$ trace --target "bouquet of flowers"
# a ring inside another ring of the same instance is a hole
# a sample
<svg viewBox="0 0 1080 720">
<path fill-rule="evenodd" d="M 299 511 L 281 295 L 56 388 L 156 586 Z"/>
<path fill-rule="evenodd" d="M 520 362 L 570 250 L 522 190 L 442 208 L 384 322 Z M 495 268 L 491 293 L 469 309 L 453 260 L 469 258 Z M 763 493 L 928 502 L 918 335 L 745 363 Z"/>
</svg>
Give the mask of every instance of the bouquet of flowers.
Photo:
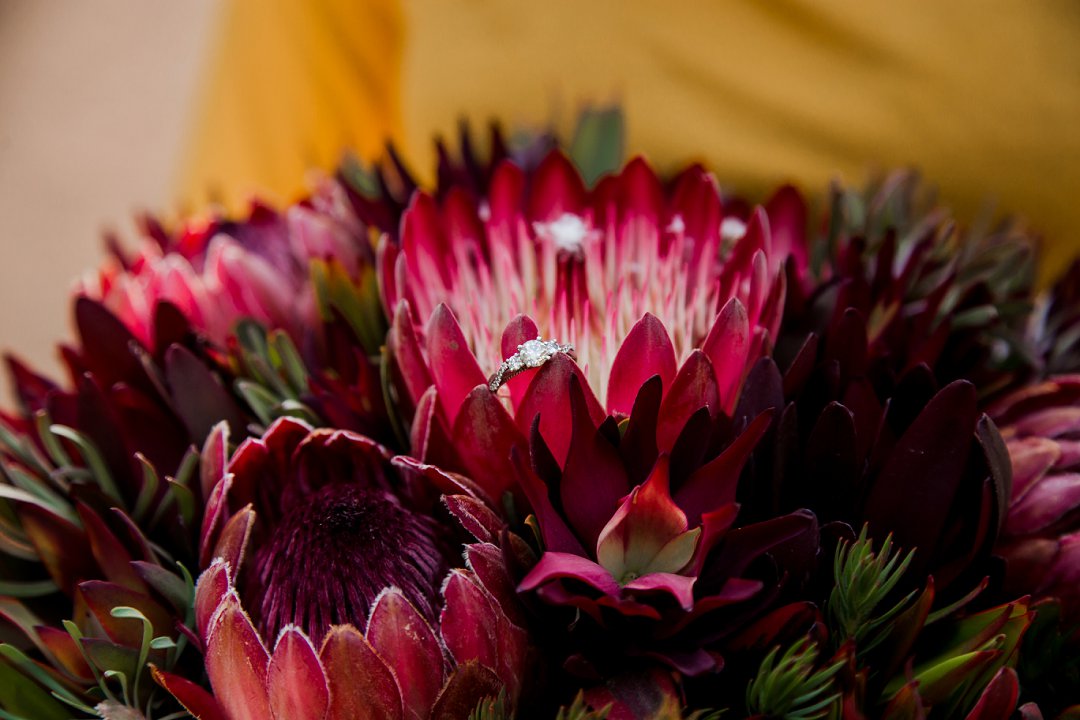
<svg viewBox="0 0 1080 720">
<path fill-rule="evenodd" d="M 861 190 L 836 187 L 809 196 L 788 185 L 763 198 L 740 197 L 699 165 L 659 176 L 643 158 L 622 162 L 618 115 L 587 114 L 569 143 L 545 134 L 507 139 L 495 128 L 483 151 L 466 130 L 456 148 L 441 145 L 437 184 L 422 188 L 393 152 L 382 166 L 348 162 L 287 209 L 254 204 L 247 218 L 213 216 L 170 227 L 148 216 L 136 251 L 111 246 L 111 258 L 74 293 L 75 342 L 60 349 L 69 379 L 56 383 L 9 356 L 18 405 L 0 424 L 0 718 L 299 720 L 811 718 L 1080 718 L 1080 264 L 1042 294 L 1035 293 L 1036 243 L 1016 222 L 960 227 L 910 173 L 888 174 Z"/>
</svg>

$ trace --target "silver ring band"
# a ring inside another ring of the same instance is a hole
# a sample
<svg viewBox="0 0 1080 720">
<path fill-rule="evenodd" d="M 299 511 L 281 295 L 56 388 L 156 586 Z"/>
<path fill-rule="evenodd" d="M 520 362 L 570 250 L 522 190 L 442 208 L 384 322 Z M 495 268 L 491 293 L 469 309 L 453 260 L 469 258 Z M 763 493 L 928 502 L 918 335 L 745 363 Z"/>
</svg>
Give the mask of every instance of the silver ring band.
<svg viewBox="0 0 1080 720">
<path fill-rule="evenodd" d="M 489 379 L 489 389 L 495 394 L 507 380 L 526 370 L 537 368 L 542 366 L 558 353 L 566 354 L 572 359 L 576 360 L 575 352 L 572 345 L 562 344 L 552 340 L 543 340 L 539 338 L 520 344 L 515 354 L 505 359 L 498 369 Z"/>
</svg>

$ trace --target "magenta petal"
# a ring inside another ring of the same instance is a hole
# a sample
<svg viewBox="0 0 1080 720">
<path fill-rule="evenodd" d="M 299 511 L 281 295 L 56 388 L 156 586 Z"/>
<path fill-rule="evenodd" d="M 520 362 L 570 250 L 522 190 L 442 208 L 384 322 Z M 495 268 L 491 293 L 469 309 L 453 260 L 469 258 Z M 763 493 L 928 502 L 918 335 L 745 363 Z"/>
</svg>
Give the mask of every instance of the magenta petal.
<svg viewBox="0 0 1080 720">
<path fill-rule="evenodd" d="M 417 405 L 410 432 L 410 442 L 413 453 L 427 463 L 460 469 L 460 462 L 439 408 L 437 388 L 433 384 L 421 396 Z"/>
<path fill-rule="evenodd" d="M 281 633 L 268 667 L 267 682 L 270 706 L 275 720 L 321 720 L 325 717 L 329 702 L 329 690 L 322 666 L 315 649 L 305 634 L 294 626 L 288 626 Z"/>
<path fill-rule="evenodd" d="M 394 310 L 393 323 L 387 338 L 387 343 L 392 352 L 395 364 L 400 373 L 410 400 L 414 405 L 432 384 L 431 376 L 420 348 L 420 343 L 413 325 L 410 306 L 403 299 Z"/>
<path fill-rule="evenodd" d="M 751 343 L 749 321 L 745 307 L 737 298 L 731 298 L 724 306 L 714 322 L 703 345 L 704 351 L 711 361 L 716 377 L 718 390 L 724 411 L 730 414 L 736 404 L 738 388 L 748 359 Z"/>
<path fill-rule="evenodd" d="M 432 628 L 398 589 L 392 587 L 380 594 L 372 608 L 366 636 L 373 647 L 388 664 L 398 682 L 406 716 L 418 720 L 426 720 L 443 684 L 443 653 Z"/>
<path fill-rule="evenodd" d="M 486 386 L 474 388 L 462 402 L 453 427 L 454 443 L 469 475 L 483 490 L 486 498 L 496 505 L 500 504 L 505 493 L 516 487 L 515 470 L 510 458 L 511 448 L 525 449 L 525 440 L 497 397 Z"/>
<path fill-rule="evenodd" d="M 594 548 L 599 534 L 614 513 L 621 499 L 629 491 L 629 483 L 617 451 L 596 428 L 588 414 L 581 385 L 574 376 L 570 386 L 570 399 L 573 413 L 571 442 L 564 467 L 559 490 L 566 518 L 586 548 Z"/>
<path fill-rule="evenodd" d="M 623 590 L 630 591 L 639 591 L 648 592 L 655 591 L 668 593 L 679 603 L 683 610 L 690 611 L 694 607 L 693 588 L 696 578 L 670 573 L 651 573 L 635 580 L 625 585 Z"/>
<path fill-rule="evenodd" d="M 508 569 L 502 550 L 496 545 L 489 543 L 473 543 L 465 547 L 465 557 L 467 566 L 473 573 L 479 583 L 494 599 L 507 618 L 523 628 L 527 622 L 518 601 L 515 584 Z"/>
<path fill-rule="evenodd" d="M 667 331 L 662 322 L 650 313 L 646 313 L 632 328 L 616 354 L 611 367 L 607 396 L 607 412 L 629 415 L 641 386 L 654 375 L 659 375 L 666 393 L 670 388 L 676 373 L 676 359 L 674 349 Z"/>
<path fill-rule="evenodd" d="M 626 225 L 623 229 L 623 233 L 632 237 L 642 233 L 655 235 L 659 232 L 664 205 L 664 194 L 660 182 L 655 173 L 643 157 L 635 156 L 625 167 L 618 177 L 618 187 L 620 191 L 620 205 L 621 215 Z"/>
<path fill-rule="evenodd" d="M 460 327 L 449 308 L 440 303 L 433 312 L 426 328 L 426 343 L 431 372 L 438 390 L 440 404 L 449 422 L 453 423 L 466 396 L 478 385 L 486 387 L 487 381 L 468 346 Z"/>
<path fill-rule="evenodd" d="M 401 230 L 401 243 L 409 274 L 413 281 L 428 284 L 441 282 L 444 287 L 449 285 L 448 256 L 450 249 L 444 234 L 435 200 L 429 195 L 423 192 L 418 192 L 412 195 L 409 207 L 402 217 Z"/>
<path fill-rule="evenodd" d="M 595 425 L 599 425 L 605 417 L 603 409 L 593 393 L 580 367 L 562 353 L 556 355 L 534 374 L 515 412 L 516 422 L 522 433 L 527 433 L 538 415 L 540 419 L 539 431 L 552 454 L 560 464 L 564 463 L 570 444 L 573 425 L 571 404 L 569 400 L 570 378 L 577 377 L 589 415 Z"/>
<path fill-rule="evenodd" d="M 784 185 L 775 192 L 765 205 L 765 211 L 768 216 L 771 234 L 770 273 L 774 275 L 789 256 L 795 260 L 796 277 L 801 277 L 808 267 L 808 250 L 806 238 L 807 212 L 806 203 L 797 189 L 790 185 Z"/>
<path fill-rule="evenodd" d="M 567 578 L 583 582 L 605 594 L 616 596 L 620 595 L 620 587 L 608 571 L 598 564 L 584 557 L 558 552 L 546 552 L 518 586 L 519 593 L 529 591 L 555 580 Z"/>
<path fill-rule="evenodd" d="M 497 542 L 506 525 L 489 506 L 474 497 L 470 497 L 466 495 L 449 495 L 443 494 L 442 501 L 452 515 L 461 523 L 462 527 L 482 543 L 490 543 Z M 467 549 L 474 546 L 468 544 Z"/>
<path fill-rule="evenodd" d="M 548 154 L 536 170 L 532 179 L 532 188 L 529 198 L 529 219 L 535 222 L 547 222 L 555 219 L 566 213 L 580 214 L 586 203 L 586 193 L 583 182 L 571 161 L 561 152 L 555 151 Z"/>
<path fill-rule="evenodd" d="M 670 452 L 689 418 L 702 407 L 708 408 L 712 416 L 720 411 L 720 398 L 717 383 L 712 365 L 707 356 L 700 350 L 694 349 L 678 372 L 670 388 L 665 394 L 659 415 L 657 430 L 657 444 L 659 452 Z"/>
<path fill-rule="evenodd" d="M 336 720 L 340 718 L 362 718 L 366 720 L 403 720 L 402 702 L 396 681 L 390 669 L 362 634 L 352 625 L 333 626 L 324 639 L 320 654 L 330 691 L 330 704 L 327 720 Z"/>
<path fill-rule="evenodd" d="M 241 607 L 239 598 L 231 591 L 224 598 L 210 625 L 205 656 L 205 667 L 216 696 L 231 720 L 264 720 L 271 717 L 266 683 L 269 657 L 251 621 Z"/>
<path fill-rule="evenodd" d="M 549 488 L 531 467 L 527 466 L 524 453 L 513 450 L 510 456 L 515 465 L 521 483 L 521 487 L 538 521 L 545 546 L 548 550 L 585 555 L 583 547 L 563 518 L 555 509 L 549 496 Z"/>
<path fill-rule="evenodd" d="M 1011 534 L 1027 534 L 1044 529 L 1080 506 L 1080 473 L 1061 473 L 1045 477 L 1027 492 L 1020 501 L 1013 505 L 1006 520 L 1006 531 Z"/>
<path fill-rule="evenodd" d="M 702 166 L 694 166 L 681 173 L 676 183 L 672 199 L 673 214 L 681 218 L 683 222 L 685 236 L 693 241 L 694 255 L 689 271 L 695 273 L 702 262 L 712 262 L 720 227 L 723 212 L 720 197 L 715 179 Z"/>
<path fill-rule="evenodd" d="M 468 574 L 460 570 L 451 570 L 443 589 L 443 596 L 446 602 L 438 622 L 441 628 L 446 648 L 458 664 L 474 660 L 494 670 L 499 665 L 499 645 L 498 628 L 494 622 L 495 610 L 483 589 L 471 580 Z"/>
<path fill-rule="evenodd" d="M 525 173 L 510 160 L 504 160 L 496 168 L 492 176 L 489 193 L 490 218 L 488 224 L 489 245 L 502 244 L 504 250 L 511 248 L 516 242 L 516 226 L 521 217 L 525 185 Z"/>
<path fill-rule="evenodd" d="M 733 443 L 717 457 L 694 472 L 675 494 L 674 500 L 687 514 L 688 521 L 691 526 L 699 524 L 703 513 L 712 511 L 734 501 L 739 476 L 746 461 L 771 423 L 773 412 L 767 411 L 755 418 Z"/>
</svg>

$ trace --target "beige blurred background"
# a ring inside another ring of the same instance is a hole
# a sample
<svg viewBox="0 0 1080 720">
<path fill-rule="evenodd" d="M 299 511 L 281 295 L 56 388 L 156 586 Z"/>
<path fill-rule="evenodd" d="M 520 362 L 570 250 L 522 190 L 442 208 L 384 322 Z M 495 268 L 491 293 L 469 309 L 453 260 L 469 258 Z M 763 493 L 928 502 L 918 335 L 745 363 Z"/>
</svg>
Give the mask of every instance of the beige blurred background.
<svg viewBox="0 0 1080 720">
<path fill-rule="evenodd" d="M 0 346 L 52 374 L 57 368 L 54 343 L 71 335 L 67 290 L 78 275 L 100 262 L 102 229 L 112 228 L 130 240 L 133 234 L 130 218 L 139 210 L 166 208 L 176 181 L 177 156 L 191 123 L 192 101 L 207 54 L 216 8 L 215 0 L 141 0 L 0 0 Z M 7 377 L 3 377 L 3 399 L 7 402 Z"/>
</svg>

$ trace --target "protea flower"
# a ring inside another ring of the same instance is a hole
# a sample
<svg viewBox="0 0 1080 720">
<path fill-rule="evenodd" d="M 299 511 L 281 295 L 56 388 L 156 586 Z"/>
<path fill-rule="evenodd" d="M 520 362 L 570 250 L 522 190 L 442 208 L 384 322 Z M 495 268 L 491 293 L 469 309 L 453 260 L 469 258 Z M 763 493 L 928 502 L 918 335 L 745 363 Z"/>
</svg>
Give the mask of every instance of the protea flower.
<svg viewBox="0 0 1080 720">
<path fill-rule="evenodd" d="M 685 403 L 670 401 L 664 415 L 660 449 L 669 451 L 689 416 L 706 406 L 710 418 L 735 406 L 740 381 L 750 364 L 768 348 L 779 322 L 785 284 L 779 270 L 786 256 L 787 231 L 771 232 L 765 210 L 757 211 L 748 225 L 738 222 L 738 239 L 721 237 L 722 205 L 713 180 L 698 167 L 683 173 L 669 196 L 644 161 L 637 160 L 590 192 L 564 156 L 554 152 L 528 177 L 512 163 L 497 168 L 488 197 L 478 200 L 452 189 L 441 204 L 420 192 L 404 217 L 401 247 L 385 242 L 380 248 L 380 277 L 384 303 L 394 319 L 388 343 L 400 381 L 400 402 L 412 418 L 412 454 L 447 469 L 464 472 L 496 502 L 513 483 L 508 447 L 521 440 L 539 413 L 541 434 L 561 464 L 569 446 L 568 375 L 580 377 L 592 418 L 626 419 L 645 380 L 660 375 L 663 398 L 687 396 Z M 529 343 L 544 339 L 573 347 L 576 361 L 557 376 L 562 388 L 530 385 L 551 354 Z M 506 404 L 499 403 L 486 386 L 503 363 L 517 359 L 522 366 L 504 374 Z M 499 432 L 495 453 L 482 445 L 494 439 Z"/>
<path fill-rule="evenodd" d="M 234 389 L 264 427 L 277 417 L 290 414 L 330 426 L 353 429 L 387 442 L 395 437 L 385 414 L 378 365 L 386 325 L 378 305 L 371 229 L 356 216 L 348 192 L 339 183 L 323 179 L 309 197 L 279 213 L 255 202 L 248 218 L 239 222 L 218 217 L 182 225 L 172 233 L 150 218 L 144 221 L 146 236 L 136 256 L 130 258 L 113 243 L 113 258 L 100 272 L 83 280 L 79 293 L 101 300 L 139 340 L 153 335 L 160 306 L 178 311 L 238 378 Z"/>
<path fill-rule="evenodd" d="M 179 310 L 195 330 L 223 348 L 241 317 L 257 321 L 266 327 L 286 330 L 298 342 L 317 328 L 318 311 L 310 283 L 310 263 L 314 260 L 335 261 L 350 275 L 357 276 L 372 252 L 366 238 L 366 229 L 353 214 L 343 188 L 330 181 L 323 181 L 312 196 L 280 213 L 263 204 L 253 203 L 248 219 L 238 222 L 216 217 L 183 225 L 173 233 L 152 218 L 143 219 L 144 240 L 133 258 L 112 243 L 112 257 L 97 273 L 84 277 L 79 289 L 80 294 L 102 301 L 143 343 L 149 343 L 154 334 L 154 312 L 160 302 L 169 302 Z"/>
<path fill-rule="evenodd" d="M 793 573 L 802 576 L 815 554 L 817 535 L 813 515 L 795 513 L 758 526 L 738 528 L 734 493 L 741 465 L 769 422 L 768 416 L 731 426 L 744 373 L 770 347 L 783 303 L 785 262 L 791 253 L 784 221 L 773 230 L 769 219 L 799 217 L 798 197 L 786 190 L 744 219 L 726 217 L 713 179 L 698 167 L 684 172 L 667 192 L 647 164 L 639 158 L 589 192 L 565 156 L 553 152 L 529 175 L 509 162 L 496 168 L 487 198 L 450 189 L 441 202 L 419 193 L 403 219 L 401 246 L 383 243 L 379 259 L 384 301 L 395 316 L 388 342 L 399 378 L 400 405 L 412 414 L 413 469 L 445 490 L 479 497 L 512 524 L 533 511 L 543 543 L 536 567 L 519 567 L 520 591 L 589 617 L 576 631 L 603 634 L 604 642 L 568 642 L 602 664 L 622 653 L 655 658 L 688 673 L 707 672 L 723 664 L 712 645 L 735 616 L 774 591 L 777 575 L 745 575 L 752 560 L 783 544 L 796 547 Z M 724 537 L 728 551 L 711 552 Z"/>
<path fill-rule="evenodd" d="M 1001 426 L 1012 464 L 1012 487 L 1002 535 L 996 550 L 1007 560 L 1006 582 L 1008 589 L 1059 598 L 1066 616 L 1080 620 L 1080 458 L 1080 375 L 1056 376 L 1014 392 L 993 405 L 991 411 Z"/>
<path fill-rule="evenodd" d="M 297 420 L 278 420 L 262 438 L 247 440 L 239 447 L 215 485 L 203 524 L 202 555 L 209 565 L 196 586 L 195 629 L 205 648 L 206 668 L 222 717 L 232 720 L 274 717 L 347 718 L 363 709 L 377 717 L 461 717 L 486 697 L 505 692 L 513 703 L 521 687 L 527 645 L 524 631 L 512 622 L 501 600 L 515 601 L 500 588 L 512 585 L 500 563 L 492 563 L 493 546 L 470 546 L 469 568 L 448 570 L 446 536 L 422 503 L 431 501 L 423 489 L 401 484 L 384 447 L 347 431 L 313 430 Z M 192 711 L 216 702 L 175 676 L 158 672 L 159 681 Z"/>
</svg>

